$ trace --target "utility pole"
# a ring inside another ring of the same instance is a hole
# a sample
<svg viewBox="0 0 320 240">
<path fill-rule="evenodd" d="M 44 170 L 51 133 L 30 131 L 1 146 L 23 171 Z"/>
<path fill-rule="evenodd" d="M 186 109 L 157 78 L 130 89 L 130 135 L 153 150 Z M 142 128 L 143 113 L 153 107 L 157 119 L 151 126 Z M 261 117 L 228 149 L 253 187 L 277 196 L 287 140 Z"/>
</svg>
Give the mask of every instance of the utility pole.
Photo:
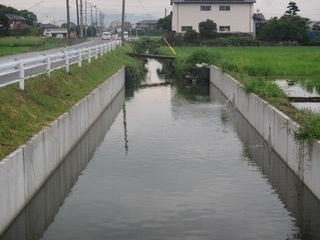
<svg viewBox="0 0 320 240">
<path fill-rule="evenodd" d="M 93 6 L 95 7 L 96 15 L 96 35 L 98 32 L 98 18 L 97 13 L 98 9 L 97 6 Z"/>
<path fill-rule="evenodd" d="M 124 41 L 124 28 L 125 14 L 125 0 L 123 0 L 122 5 L 122 16 L 121 31 L 121 39 L 123 43 Z"/>
<path fill-rule="evenodd" d="M 77 19 L 77 25 L 79 28 L 80 23 L 79 25 L 79 11 L 78 0 L 76 0 L 76 5 Z"/>
<path fill-rule="evenodd" d="M 93 7 L 91 3 L 91 37 L 93 37 L 93 20 L 92 7 Z"/>
<path fill-rule="evenodd" d="M 83 38 L 83 7 L 82 0 L 80 0 L 80 37 Z"/>
<path fill-rule="evenodd" d="M 67 36 L 69 40 L 70 28 L 70 17 L 69 4 L 69 0 L 66 0 L 66 4 L 67 16 Z"/>
<path fill-rule="evenodd" d="M 104 14 L 102 10 L 100 10 L 99 17 L 100 25 L 99 23 L 100 27 L 100 31 L 103 32 L 104 28 Z"/>
<path fill-rule="evenodd" d="M 86 38 L 87 36 L 87 0 L 85 0 L 85 34 L 84 34 Z"/>
</svg>

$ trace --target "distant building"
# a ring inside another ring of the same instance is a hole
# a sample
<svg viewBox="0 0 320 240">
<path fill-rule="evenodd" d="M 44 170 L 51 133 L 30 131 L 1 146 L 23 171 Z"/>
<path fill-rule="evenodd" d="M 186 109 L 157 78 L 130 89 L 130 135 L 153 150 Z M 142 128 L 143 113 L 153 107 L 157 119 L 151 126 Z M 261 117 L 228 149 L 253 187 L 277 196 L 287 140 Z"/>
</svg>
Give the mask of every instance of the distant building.
<svg viewBox="0 0 320 240">
<path fill-rule="evenodd" d="M 52 29 L 59 28 L 59 27 L 55 25 L 50 23 L 48 23 L 42 24 L 44 23 L 40 24 L 40 28 L 45 29 Z"/>
<path fill-rule="evenodd" d="M 144 21 L 137 22 L 136 25 L 137 25 L 136 28 L 139 28 L 143 30 L 150 29 L 155 29 L 157 25 L 158 21 L 159 20 L 142 20 Z"/>
<path fill-rule="evenodd" d="M 13 30 L 21 30 L 29 28 L 29 27 L 26 22 L 28 20 L 18 15 L 12 14 L 5 14 L 5 16 L 9 19 L 10 29 Z"/>
<path fill-rule="evenodd" d="M 67 28 L 51 28 L 49 29 L 44 29 L 43 36 L 44 37 L 49 38 L 53 37 L 56 38 L 64 38 L 68 36 L 68 33 Z"/>
<path fill-rule="evenodd" d="M 199 23 L 209 19 L 216 23 L 218 32 L 239 32 L 253 34 L 253 4 L 257 1 L 253 0 L 171 0 L 171 4 L 173 8 L 172 30 L 177 33 L 184 33 L 188 30 L 194 30 L 199 32 Z"/>
<path fill-rule="evenodd" d="M 267 21 L 264 16 L 263 14 L 258 11 L 258 12 L 253 14 L 253 18 L 252 16 L 254 22 L 253 31 L 253 35 L 255 38 L 256 34 L 256 29 L 260 26 L 266 23 Z"/>
<path fill-rule="evenodd" d="M 135 29 L 138 33 L 142 33 L 147 31 L 148 30 L 152 29 L 156 29 L 156 25 L 157 27 L 158 20 L 142 20 L 144 21 L 137 22 L 136 25 Z"/>
</svg>

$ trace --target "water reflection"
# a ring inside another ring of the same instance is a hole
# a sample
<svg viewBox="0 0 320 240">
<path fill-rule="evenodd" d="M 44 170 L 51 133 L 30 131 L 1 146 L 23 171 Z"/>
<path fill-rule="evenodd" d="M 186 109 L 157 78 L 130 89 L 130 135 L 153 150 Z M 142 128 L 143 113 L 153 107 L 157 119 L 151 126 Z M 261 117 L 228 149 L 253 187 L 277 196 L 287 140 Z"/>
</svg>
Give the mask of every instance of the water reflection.
<svg viewBox="0 0 320 240">
<path fill-rule="evenodd" d="M 129 150 L 128 141 L 127 125 L 126 110 L 126 106 L 124 102 L 122 113 L 123 111 L 123 120 L 124 136 L 124 142 L 125 154 L 127 154 Z"/>
<path fill-rule="evenodd" d="M 136 77 L 134 71 L 134 69 L 130 67 L 126 67 L 126 95 L 127 100 L 131 99 L 134 95 L 134 92 L 142 88 L 170 85 L 172 81 L 173 69 L 172 64 L 172 60 L 164 60 L 160 62 L 154 59 L 145 58 L 143 59 L 144 65 L 144 71 L 140 79 Z M 149 70 L 152 69 L 152 71 Z"/>
<path fill-rule="evenodd" d="M 117 102 L 113 102 L 109 113 L 105 113 L 95 126 L 52 177 L 52 183 L 42 189 L 37 200 L 26 209 L 17 220 L 17 225 L 8 229 L 2 239 L 47 239 L 102 239 L 129 240 L 172 239 L 233 239 L 237 240 L 286 239 L 314 240 L 319 238 L 319 203 L 286 167 L 282 161 L 267 147 L 260 137 L 243 118 L 229 107 L 225 98 L 211 84 L 209 96 L 203 90 L 194 95 L 187 91 L 182 93 L 174 86 L 163 86 L 141 89 L 137 91 L 134 98 L 126 99 L 125 106 L 123 97 Z M 158 79 L 151 79 L 150 83 L 163 81 Z M 122 110 L 123 115 L 115 117 Z"/>
<path fill-rule="evenodd" d="M 302 183 L 285 164 L 274 151 L 269 149 L 268 145 L 239 112 L 233 109 L 229 104 L 229 108 L 224 108 L 222 116 L 226 115 L 223 121 L 227 119 L 232 119 L 232 121 L 238 134 L 244 145 L 244 154 L 248 160 L 248 164 L 256 165 L 274 189 L 279 198 L 288 210 L 297 226 L 294 233 L 288 234 L 288 239 L 315 240 L 320 238 L 320 203 L 316 198 Z M 224 104 L 227 100 L 218 89 L 211 85 L 211 98 Z"/>
<path fill-rule="evenodd" d="M 299 109 L 308 109 L 314 111 L 312 112 L 320 113 L 320 108 L 319 97 L 320 99 L 319 90 L 318 81 L 311 80 L 307 80 L 307 78 L 302 79 L 293 81 L 291 80 L 277 80 L 276 83 L 286 94 L 288 97 L 301 98 L 305 98 L 302 102 L 294 100 L 292 103 L 292 105 Z"/>
<path fill-rule="evenodd" d="M 45 231 L 52 222 L 66 198 L 77 181 L 79 176 L 91 159 L 96 149 L 104 139 L 106 133 L 112 124 L 114 120 L 124 105 L 125 93 L 124 88 L 99 118 L 61 164 L 53 173 L 45 184 L 16 219 L 6 231 L 1 235 L 0 240 L 36 240 L 40 239 Z"/>
</svg>

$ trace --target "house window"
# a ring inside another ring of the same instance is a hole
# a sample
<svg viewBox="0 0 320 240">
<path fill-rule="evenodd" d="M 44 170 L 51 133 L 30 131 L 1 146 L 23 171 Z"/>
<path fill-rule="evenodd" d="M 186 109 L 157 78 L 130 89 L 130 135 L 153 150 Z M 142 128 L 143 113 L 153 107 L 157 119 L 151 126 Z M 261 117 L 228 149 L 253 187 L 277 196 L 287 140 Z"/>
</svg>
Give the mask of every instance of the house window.
<svg viewBox="0 0 320 240">
<path fill-rule="evenodd" d="M 192 26 L 181 26 L 181 31 L 187 32 L 188 30 L 192 30 Z"/>
<path fill-rule="evenodd" d="M 200 11 L 211 11 L 211 6 L 200 6 Z"/>
<path fill-rule="evenodd" d="M 219 11 L 230 11 L 231 7 L 230 9 L 230 6 L 221 5 L 220 7 L 219 5 Z"/>
<path fill-rule="evenodd" d="M 230 29 L 230 26 L 219 26 L 219 31 L 221 32 L 228 31 L 229 33 Z"/>
</svg>

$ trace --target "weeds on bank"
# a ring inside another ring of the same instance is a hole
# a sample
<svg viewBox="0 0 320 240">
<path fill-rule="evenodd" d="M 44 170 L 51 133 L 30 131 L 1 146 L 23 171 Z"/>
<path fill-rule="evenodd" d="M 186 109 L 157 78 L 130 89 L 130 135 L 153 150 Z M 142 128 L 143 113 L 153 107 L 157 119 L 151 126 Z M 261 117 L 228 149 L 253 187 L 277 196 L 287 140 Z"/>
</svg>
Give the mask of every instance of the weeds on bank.
<svg viewBox="0 0 320 240">
<path fill-rule="evenodd" d="M 19 89 L 18 84 L 12 84 L 0 89 L 0 159 L 2 159 L 21 145 L 25 143 L 35 134 L 43 129 L 43 127 L 48 125 L 73 106 L 77 102 L 88 94 L 108 78 L 117 72 L 124 65 L 139 67 L 139 63 L 133 60 L 124 53 L 130 50 L 130 45 L 125 45 L 97 59 L 92 59 L 91 64 L 84 60 L 81 69 L 75 64 L 70 67 L 70 74 L 65 73 L 65 68 L 53 71 L 49 79 L 45 74 L 25 80 L 25 91 Z"/>
<path fill-rule="evenodd" d="M 194 59 L 199 63 L 205 62 L 215 65 L 241 82 L 245 87 L 247 91 L 258 95 L 300 124 L 300 130 L 295 133 L 295 140 L 320 140 L 320 115 L 308 110 L 301 111 L 292 106 L 285 93 L 275 84 L 273 80 L 281 78 L 289 79 L 294 78 L 305 86 L 310 91 L 314 90 L 320 93 L 320 70 L 319 66 L 320 58 L 320 54 L 318 47 L 191 47 L 178 47 L 174 49 L 178 55 L 175 65 L 178 71 L 182 76 L 187 71 L 194 67 Z M 170 50 L 163 46 L 160 50 L 162 53 L 170 55 Z M 299 78 L 296 77 L 303 76 Z"/>
<path fill-rule="evenodd" d="M 316 114 L 312 111 L 308 109 L 304 109 L 300 111 L 299 117 L 303 119 L 302 120 L 303 124 L 297 132 L 294 132 L 294 138 L 298 141 L 306 141 L 319 140 L 320 138 L 319 134 L 320 132 L 320 115 Z"/>
</svg>

